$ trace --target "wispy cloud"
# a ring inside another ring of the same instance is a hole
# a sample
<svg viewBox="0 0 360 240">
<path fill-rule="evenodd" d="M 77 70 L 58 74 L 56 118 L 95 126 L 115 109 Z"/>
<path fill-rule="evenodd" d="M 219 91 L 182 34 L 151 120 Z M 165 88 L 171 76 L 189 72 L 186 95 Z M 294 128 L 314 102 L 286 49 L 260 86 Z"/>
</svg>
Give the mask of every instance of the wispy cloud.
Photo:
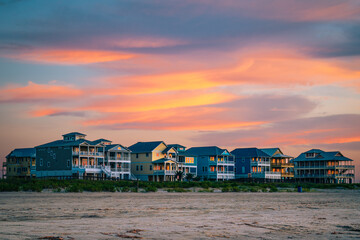
<svg viewBox="0 0 360 240">
<path fill-rule="evenodd" d="M 13 102 L 17 103 L 26 102 L 42 102 L 52 100 L 60 100 L 60 99 L 73 101 L 73 99 L 82 95 L 83 91 L 69 86 L 65 86 L 52 84 L 40 84 L 29 82 L 27 86 L 23 86 L 13 85 L 5 87 L 0 90 L 0 103 Z"/>
</svg>

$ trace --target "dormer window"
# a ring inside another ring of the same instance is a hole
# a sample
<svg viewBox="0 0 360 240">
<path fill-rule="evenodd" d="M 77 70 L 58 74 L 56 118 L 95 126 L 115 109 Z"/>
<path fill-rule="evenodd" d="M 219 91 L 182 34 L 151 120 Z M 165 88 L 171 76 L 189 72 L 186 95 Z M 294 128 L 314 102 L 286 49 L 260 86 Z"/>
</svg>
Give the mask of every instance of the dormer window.
<svg viewBox="0 0 360 240">
<path fill-rule="evenodd" d="M 311 153 L 306 153 L 306 158 L 314 158 L 317 154 L 313 152 Z"/>
</svg>

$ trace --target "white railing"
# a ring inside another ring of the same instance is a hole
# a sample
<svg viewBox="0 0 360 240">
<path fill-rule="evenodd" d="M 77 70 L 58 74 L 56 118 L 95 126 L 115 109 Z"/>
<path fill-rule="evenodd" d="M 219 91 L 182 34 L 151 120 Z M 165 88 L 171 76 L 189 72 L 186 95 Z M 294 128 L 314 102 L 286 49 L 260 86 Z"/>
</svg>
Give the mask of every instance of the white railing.
<svg viewBox="0 0 360 240">
<path fill-rule="evenodd" d="M 128 158 L 124 158 L 110 157 L 109 160 L 118 161 L 129 161 L 132 159 Z"/>
<path fill-rule="evenodd" d="M 175 175 L 175 172 L 177 171 L 173 170 L 154 170 L 154 174 L 158 174 L 171 175 Z"/>
<path fill-rule="evenodd" d="M 296 166 L 295 168 L 299 169 L 302 168 L 321 168 L 325 169 L 338 168 L 336 167 L 343 168 L 354 168 L 354 165 L 317 165 L 313 166 Z"/>
<path fill-rule="evenodd" d="M 83 151 L 77 152 L 79 151 L 73 151 L 73 153 L 72 151 L 73 155 L 77 155 L 90 156 L 104 156 L 103 152 L 91 152 Z"/>
</svg>

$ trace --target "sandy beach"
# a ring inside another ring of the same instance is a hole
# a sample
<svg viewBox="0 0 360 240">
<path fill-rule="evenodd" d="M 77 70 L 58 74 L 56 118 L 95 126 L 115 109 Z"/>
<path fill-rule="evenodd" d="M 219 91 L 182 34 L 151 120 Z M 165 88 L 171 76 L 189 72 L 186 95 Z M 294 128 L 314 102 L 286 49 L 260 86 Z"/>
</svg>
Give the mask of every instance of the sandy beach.
<svg viewBox="0 0 360 240">
<path fill-rule="evenodd" d="M 61 237 L 65 239 L 343 239 L 360 238 L 360 191 L 344 190 L 329 190 L 317 192 L 301 193 L 168 193 L 164 192 L 150 193 L 56 193 L 48 192 L 36 193 L 26 192 L 0 193 L 0 239 L 38 239 L 50 236 Z"/>
</svg>

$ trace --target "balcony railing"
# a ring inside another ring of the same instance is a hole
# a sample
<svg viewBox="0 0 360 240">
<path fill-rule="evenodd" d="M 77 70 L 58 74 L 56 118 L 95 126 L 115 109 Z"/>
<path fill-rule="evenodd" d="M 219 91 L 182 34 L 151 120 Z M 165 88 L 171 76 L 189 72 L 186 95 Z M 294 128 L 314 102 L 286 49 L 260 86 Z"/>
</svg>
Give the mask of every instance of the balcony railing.
<svg viewBox="0 0 360 240">
<path fill-rule="evenodd" d="M 109 159 L 107 160 L 114 161 L 130 161 L 131 160 L 130 157 L 124 158 L 125 157 L 121 158 L 113 157 L 109 157 Z"/>
<path fill-rule="evenodd" d="M 281 177 L 294 177 L 294 173 L 283 173 L 282 172 Z"/>
<path fill-rule="evenodd" d="M 159 175 L 175 175 L 175 172 L 177 171 L 173 170 L 154 170 L 154 174 Z"/>
<path fill-rule="evenodd" d="M 354 174 L 301 174 L 299 175 L 295 175 L 296 178 L 326 178 L 343 177 L 354 177 Z"/>
<path fill-rule="evenodd" d="M 251 164 L 251 166 L 270 166 L 270 161 L 253 161 L 249 164 Z"/>
<path fill-rule="evenodd" d="M 346 168 L 353 169 L 354 167 L 354 165 L 338 165 L 334 166 L 328 165 L 322 165 L 318 166 L 297 166 L 294 168 L 298 169 L 307 168 L 305 169 L 314 168 L 328 169 L 341 168 Z"/>
<path fill-rule="evenodd" d="M 100 169 L 104 166 L 100 165 L 73 165 L 73 168 L 90 169 L 88 168 L 93 169 Z"/>
<path fill-rule="evenodd" d="M 80 151 L 81 152 L 77 151 L 73 151 L 72 154 L 75 155 L 90 156 L 102 156 L 100 157 L 104 156 L 103 152 L 94 152 Z"/>
</svg>

